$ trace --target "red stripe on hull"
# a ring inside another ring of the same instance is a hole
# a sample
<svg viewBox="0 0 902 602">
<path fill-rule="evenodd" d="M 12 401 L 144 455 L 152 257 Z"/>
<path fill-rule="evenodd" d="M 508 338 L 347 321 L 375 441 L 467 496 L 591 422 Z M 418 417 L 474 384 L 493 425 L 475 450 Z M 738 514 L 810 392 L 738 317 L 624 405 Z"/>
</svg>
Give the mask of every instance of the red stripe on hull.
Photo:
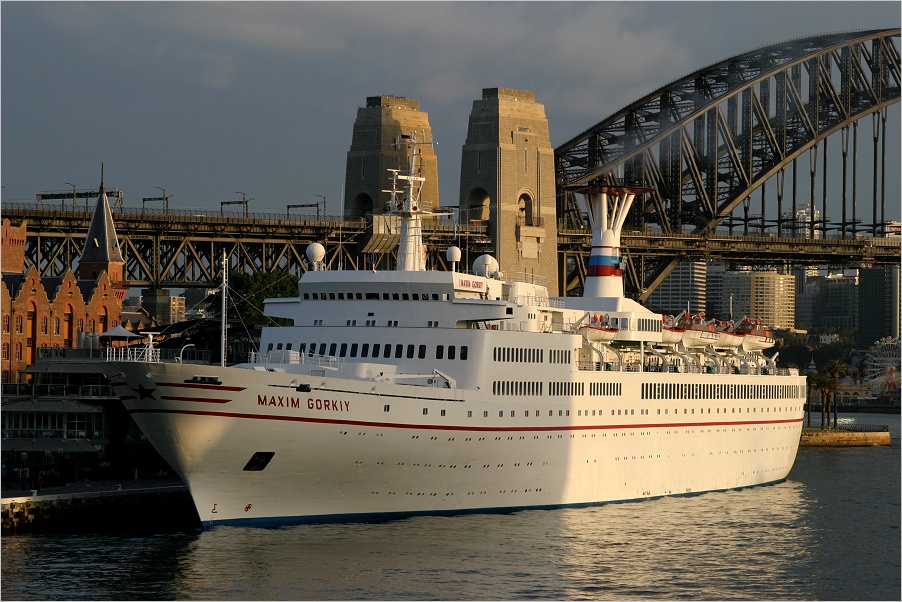
<svg viewBox="0 0 902 602">
<path fill-rule="evenodd" d="M 383 428 L 415 429 L 457 431 L 499 432 L 530 431 L 534 432 L 553 431 L 607 430 L 622 429 L 709 427 L 713 426 L 736 426 L 801 423 L 804 418 L 794 419 L 750 421 L 670 423 L 662 424 L 634 424 L 543 427 L 496 427 L 421 425 L 413 424 L 376 422 L 290 416 L 280 416 L 222 412 L 211 412 L 196 410 L 171 410 L 138 409 L 128 411 L 132 414 L 143 413 L 164 413 L 222 417 L 259 420 L 269 420 L 376 427 Z"/>
<path fill-rule="evenodd" d="M 247 387 L 230 386 L 205 384 L 185 383 L 165 383 L 161 382 L 156 384 L 159 387 L 177 387 L 199 389 L 227 391 L 244 391 Z"/>
</svg>

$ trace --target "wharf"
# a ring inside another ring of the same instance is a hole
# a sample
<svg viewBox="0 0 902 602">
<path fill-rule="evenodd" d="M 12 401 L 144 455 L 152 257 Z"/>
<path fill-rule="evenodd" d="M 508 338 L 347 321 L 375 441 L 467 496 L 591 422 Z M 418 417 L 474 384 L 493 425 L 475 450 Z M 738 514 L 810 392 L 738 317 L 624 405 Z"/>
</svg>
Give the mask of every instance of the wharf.
<svg viewBox="0 0 902 602">
<path fill-rule="evenodd" d="M 882 427 L 876 427 L 872 430 L 825 429 L 808 427 L 803 428 L 800 441 L 800 447 L 856 447 L 891 446 L 891 437 L 887 426 Z"/>
<path fill-rule="evenodd" d="M 93 532 L 174 531 L 192 530 L 201 526 L 187 488 L 179 479 L 172 477 L 153 477 L 137 480 L 85 481 L 37 490 L 7 489 L 4 483 L 2 503 L 2 535 L 34 532 L 53 532 L 58 533 Z"/>
</svg>

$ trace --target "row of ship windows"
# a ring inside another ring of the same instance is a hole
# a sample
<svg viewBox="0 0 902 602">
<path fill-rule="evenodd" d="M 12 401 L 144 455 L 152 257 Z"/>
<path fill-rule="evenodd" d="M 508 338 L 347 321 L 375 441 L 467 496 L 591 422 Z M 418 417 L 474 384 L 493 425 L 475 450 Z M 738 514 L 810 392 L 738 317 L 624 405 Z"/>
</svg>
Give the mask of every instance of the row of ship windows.
<svg viewBox="0 0 902 602">
<path fill-rule="evenodd" d="M 731 408 L 730 413 L 727 408 L 712 408 L 682 408 L 682 415 L 727 414 L 743 414 L 743 408 Z M 760 413 L 782 413 L 792 411 L 798 408 L 788 407 L 760 407 Z M 636 416 L 636 408 L 610 410 L 610 416 Z M 540 417 L 541 410 L 523 410 L 523 416 L 527 418 L 531 416 Z M 558 417 L 569 417 L 571 410 L 558 409 Z M 745 407 L 746 414 L 757 414 L 759 408 L 753 407 Z M 604 410 L 597 410 L 592 409 L 591 416 L 604 417 Z M 657 415 L 669 415 L 669 408 L 657 408 Z M 590 409 L 585 410 L 577 410 L 577 416 L 590 416 Z M 650 415 L 649 409 L 639 409 L 639 415 Z M 517 410 L 509 410 L 510 418 L 516 418 Z M 390 412 L 391 404 L 384 404 L 384 412 Z M 505 410 L 498 410 L 498 418 L 504 418 Z M 424 416 L 429 414 L 429 408 L 425 407 L 421 410 Z M 473 410 L 467 410 L 467 418 L 473 418 Z M 679 416 L 681 411 L 675 407 L 673 416 Z M 446 417 L 446 409 L 440 409 L 440 416 Z M 548 417 L 554 417 L 554 410 L 548 410 Z M 489 418 L 489 411 L 483 411 L 483 418 Z"/>
<path fill-rule="evenodd" d="M 363 293 L 359 292 L 353 293 L 334 292 L 310 293 L 305 292 L 302 299 L 327 300 L 392 300 L 396 301 L 403 300 L 426 301 L 448 301 L 450 296 L 446 293 L 439 294 L 435 293 L 430 294 L 426 293 L 384 293 L 371 292 Z"/>
<path fill-rule="evenodd" d="M 493 361 L 505 363 L 545 363 L 545 358 L 544 349 L 532 348 L 506 347 L 495 347 L 493 350 Z M 570 364 L 571 350 L 549 350 L 549 363 L 558 364 Z"/>
<path fill-rule="evenodd" d="M 641 399 L 796 399 L 803 395 L 800 385 L 774 385 L 770 384 L 754 385 L 728 384 L 689 384 L 667 383 L 643 383 L 641 393 Z"/>
<path fill-rule="evenodd" d="M 389 358 L 426 359 L 427 345 L 401 344 L 395 344 L 345 343 L 310 343 L 308 347 L 307 343 L 300 343 L 297 352 L 341 357 L 382 358 Z M 455 345 L 436 345 L 435 350 L 435 359 L 468 360 L 468 346 L 464 345 L 459 347 Z M 287 351 L 292 350 L 292 343 L 288 343 L 284 346 Z M 274 344 L 270 343 L 267 348 L 268 352 L 273 350 Z M 282 342 L 276 346 L 276 350 L 282 350 Z"/>
<path fill-rule="evenodd" d="M 544 383 L 539 381 L 493 381 L 492 388 L 492 394 L 497 395 L 539 396 L 544 395 Z M 549 395 L 559 395 L 563 396 L 578 395 L 583 395 L 585 390 L 585 383 L 580 383 L 565 381 L 549 381 Z M 589 395 L 596 396 L 611 396 L 622 395 L 622 383 L 589 383 Z"/>
</svg>

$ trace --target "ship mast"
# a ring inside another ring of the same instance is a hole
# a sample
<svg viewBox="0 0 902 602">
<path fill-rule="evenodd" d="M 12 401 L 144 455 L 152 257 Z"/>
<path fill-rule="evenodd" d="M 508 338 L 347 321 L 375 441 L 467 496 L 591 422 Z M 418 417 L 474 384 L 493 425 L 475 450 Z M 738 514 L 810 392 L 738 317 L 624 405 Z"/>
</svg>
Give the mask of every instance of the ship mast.
<svg viewBox="0 0 902 602">
<path fill-rule="evenodd" d="M 419 143 L 415 132 L 411 135 L 403 135 L 394 142 L 394 147 L 409 146 L 411 150 L 408 174 L 402 174 L 396 169 L 388 169 L 392 174 L 392 189 L 383 191 L 391 194 L 391 202 L 392 212 L 400 216 L 401 221 L 397 271 L 425 271 L 425 255 L 422 234 L 421 215 L 444 215 L 424 210 L 420 207 L 422 190 L 425 179 L 420 172 L 419 163 L 421 152 L 418 148 Z M 400 196 L 403 192 L 399 187 L 398 180 L 406 180 L 406 195 Z M 434 144 L 424 142 L 421 144 Z"/>
</svg>

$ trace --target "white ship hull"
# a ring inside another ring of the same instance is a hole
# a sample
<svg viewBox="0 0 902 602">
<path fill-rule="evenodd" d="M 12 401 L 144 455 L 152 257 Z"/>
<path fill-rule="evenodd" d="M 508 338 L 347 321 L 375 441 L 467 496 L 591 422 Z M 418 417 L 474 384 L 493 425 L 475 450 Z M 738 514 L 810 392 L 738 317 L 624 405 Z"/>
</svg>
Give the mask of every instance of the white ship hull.
<svg viewBox="0 0 902 602">
<path fill-rule="evenodd" d="M 203 374 L 215 375 L 222 385 L 184 383 L 199 371 L 197 365 L 118 363 L 104 365 L 141 430 L 188 485 L 203 525 L 380 519 L 415 514 L 444 514 L 587 505 L 752 486 L 784 480 L 792 465 L 798 448 L 803 412 L 802 382 L 796 377 L 776 377 L 761 391 L 781 398 L 702 399 L 741 387 L 765 387 L 760 376 L 677 374 L 586 373 L 574 379 L 588 391 L 591 383 L 604 383 L 604 390 L 620 394 L 569 396 L 509 394 L 389 384 L 233 368 L 204 367 Z M 257 453 L 273 454 L 264 470 L 245 470 L 249 462 Z M 678 384 L 690 398 L 653 399 Z M 298 384 L 310 383 L 311 392 L 296 391 Z"/>
</svg>

